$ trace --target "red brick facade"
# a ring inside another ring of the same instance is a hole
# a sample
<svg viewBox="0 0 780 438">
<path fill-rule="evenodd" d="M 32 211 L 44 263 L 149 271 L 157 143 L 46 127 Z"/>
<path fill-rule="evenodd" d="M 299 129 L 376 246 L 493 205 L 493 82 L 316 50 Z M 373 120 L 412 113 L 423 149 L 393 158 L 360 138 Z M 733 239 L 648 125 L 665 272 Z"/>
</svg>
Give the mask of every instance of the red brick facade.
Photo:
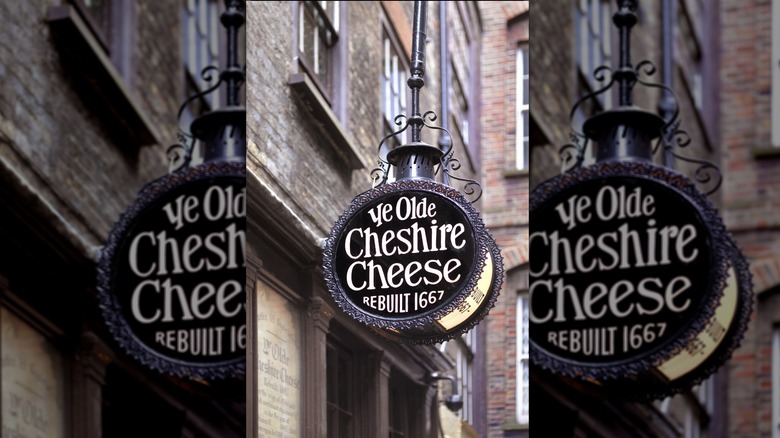
<svg viewBox="0 0 780 438">
<path fill-rule="evenodd" d="M 780 283 L 780 240 L 778 207 L 780 203 L 780 150 L 771 144 L 771 109 L 772 68 L 777 68 L 777 60 L 772 60 L 772 2 L 723 0 L 720 5 L 721 19 L 721 51 L 720 92 L 722 169 L 725 177 L 722 192 L 723 215 L 727 225 L 750 262 L 757 297 L 751 325 L 741 347 L 734 355 L 729 365 L 729 437 L 773 437 L 772 410 L 778 408 L 772 404 L 772 372 L 772 343 L 773 331 L 780 320 L 777 287 Z"/>
<path fill-rule="evenodd" d="M 483 216 L 489 229 L 501 247 L 507 277 L 500 297 L 483 325 L 487 323 L 487 409 L 488 437 L 527 436 L 527 424 L 519 424 L 517 420 L 516 364 L 517 357 L 516 307 L 518 293 L 525 292 L 521 272 L 528 259 L 528 171 L 515 169 L 516 137 L 516 71 L 518 46 L 522 46 L 527 49 L 529 24 L 528 2 L 484 2 L 482 19 L 484 32 L 482 62 L 482 173 L 485 192 L 481 201 Z"/>
</svg>

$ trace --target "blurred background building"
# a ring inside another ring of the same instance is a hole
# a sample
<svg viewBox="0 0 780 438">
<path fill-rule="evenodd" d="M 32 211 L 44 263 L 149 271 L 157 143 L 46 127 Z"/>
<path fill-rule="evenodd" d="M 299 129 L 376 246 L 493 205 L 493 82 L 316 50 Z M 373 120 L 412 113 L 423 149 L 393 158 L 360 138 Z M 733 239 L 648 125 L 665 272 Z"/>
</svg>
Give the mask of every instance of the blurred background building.
<svg viewBox="0 0 780 438">
<path fill-rule="evenodd" d="M 99 250 L 113 225 L 145 184 L 167 173 L 167 146 L 177 141 L 177 111 L 182 100 L 204 86 L 199 70 L 220 60 L 223 31 L 218 21 L 223 4 L 214 0 L 153 1 L 149 0 L 43 0 L 0 3 L 3 24 L 0 34 L 0 324 L 2 436 L 81 437 L 244 437 L 245 381 L 208 383 L 164 377 L 137 364 L 118 348 L 104 326 L 96 299 L 95 270 Z M 219 103 L 202 101 L 187 109 L 185 119 Z"/>
<path fill-rule="evenodd" d="M 409 113 L 410 94 L 407 85 L 412 36 L 413 1 L 325 2 L 248 2 L 247 74 L 248 176 L 248 262 L 249 320 L 253 325 L 247 387 L 256 389 L 249 399 L 248 420 L 253 436 L 404 437 L 455 437 L 500 436 L 527 427 L 527 409 L 516 408 L 517 325 L 514 309 L 523 284 L 521 268 L 527 257 L 522 234 L 527 224 L 527 162 L 515 140 L 517 109 L 515 87 L 524 83 L 515 70 L 527 64 L 527 2 L 428 2 L 425 86 L 421 94 L 421 111 L 435 110 L 439 123 L 451 131 L 451 140 L 432 130 L 423 130 L 423 141 L 433 145 L 452 143 L 461 165 L 458 175 L 481 180 L 486 193 L 476 205 L 495 237 L 510 249 L 512 290 L 506 289 L 492 313 L 471 332 L 450 341 L 432 346 L 408 346 L 386 340 L 345 315 L 330 297 L 322 277 L 322 245 L 333 224 L 355 196 L 371 187 L 371 171 L 389 148 L 377 149 L 381 139 L 395 130 L 394 116 Z M 432 381 L 432 372 L 454 377 L 464 405 L 453 412 L 446 406 L 453 392 L 449 380 Z M 407 142 L 406 133 L 391 138 L 389 147 Z M 512 197 L 509 208 L 503 205 L 504 195 Z"/>
<path fill-rule="evenodd" d="M 780 203 L 780 3 L 776 1 L 749 1 L 719 0 L 720 18 L 718 32 L 720 40 L 721 67 L 719 71 L 721 163 L 725 179 L 721 194 L 724 218 L 728 227 L 750 261 L 756 295 L 756 302 L 751 325 L 741 346 L 729 364 L 728 437 L 766 436 L 780 438 L 780 287 L 780 216 L 778 207 Z"/>
</svg>

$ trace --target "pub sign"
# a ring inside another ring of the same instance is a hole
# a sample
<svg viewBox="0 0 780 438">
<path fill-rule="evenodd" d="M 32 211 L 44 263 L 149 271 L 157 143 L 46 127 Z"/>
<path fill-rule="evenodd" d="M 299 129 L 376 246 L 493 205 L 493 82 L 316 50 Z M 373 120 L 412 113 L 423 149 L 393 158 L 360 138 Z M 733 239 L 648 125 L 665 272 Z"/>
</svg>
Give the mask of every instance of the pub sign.
<svg viewBox="0 0 780 438">
<path fill-rule="evenodd" d="M 381 335 L 401 342 L 414 343 L 435 343 L 448 339 L 473 327 L 494 304 L 502 281 L 503 271 L 499 250 L 473 206 L 455 189 L 428 179 L 408 179 L 377 187 L 357 196 L 332 229 L 324 250 L 324 273 L 326 282 L 335 301 L 347 314 L 369 326 Z"/>
<path fill-rule="evenodd" d="M 598 385 L 601 391 L 625 396 L 662 397 L 689 387 L 712 373 L 730 354 L 741 339 L 750 310 L 751 285 L 747 265 L 728 235 L 715 207 L 683 175 L 647 162 L 603 162 L 573 170 L 543 183 L 532 192 L 530 237 L 530 339 L 532 360 L 543 369 L 563 376 L 582 378 Z"/>
<path fill-rule="evenodd" d="M 106 324 L 116 340 L 128 354 L 151 368 L 167 374 L 210 379 L 230 377 L 244 373 L 246 340 L 245 291 L 245 245 L 246 189 L 244 163 L 211 162 L 175 172 L 148 184 L 111 231 L 100 258 L 98 281 L 99 300 Z"/>
</svg>

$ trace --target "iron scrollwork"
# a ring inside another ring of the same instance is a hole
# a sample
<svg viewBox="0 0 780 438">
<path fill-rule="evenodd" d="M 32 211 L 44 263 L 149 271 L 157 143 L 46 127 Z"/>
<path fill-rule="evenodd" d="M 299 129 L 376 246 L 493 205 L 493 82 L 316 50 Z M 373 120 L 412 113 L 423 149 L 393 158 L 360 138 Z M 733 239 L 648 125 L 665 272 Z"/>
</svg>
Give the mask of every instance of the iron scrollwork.
<svg viewBox="0 0 780 438">
<path fill-rule="evenodd" d="M 396 115 L 393 122 L 400 128 L 384 137 L 380 142 L 377 148 L 378 161 L 376 166 L 370 173 L 373 188 L 375 188 L 388 182 L 391 164 L 383 158 L 381 152 L 387 141 L 404 132 L 415 124 L 443 132 L 452 139 L 450 131 L 441 126 L 432 124 L 439 118 L 433 110 L 425 112 L 421 117 L 409 117 L 403 114 Z M 473 179 L 458 176 L 453 173 L 462 167 L 460 160 L 454 157 L 454 148 L 451 142 L 449 147 L 442 151 L 435 174 L 438 174 L 439 168 L 447 179 L 452 179 L 463 183 L 462 190 L 463 195 L 472 203 L 478 202 L 482 195 L 482 187 L 480 183 Z"/>
</svg>

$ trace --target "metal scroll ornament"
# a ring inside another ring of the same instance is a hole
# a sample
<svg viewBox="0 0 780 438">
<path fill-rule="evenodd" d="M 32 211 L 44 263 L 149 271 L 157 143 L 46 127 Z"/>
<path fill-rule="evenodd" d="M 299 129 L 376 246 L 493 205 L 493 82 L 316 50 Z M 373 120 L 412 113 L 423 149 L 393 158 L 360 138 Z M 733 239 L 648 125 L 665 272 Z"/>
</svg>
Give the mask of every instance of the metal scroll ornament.
<svg viewBox="0 0 780 438">
<path fill-rule="evenodd" d="M 412 74 L 408 82 L 412 92 L 412 116 L 396 116 L 396 124 L 401 128 L 380 141 L 379 150 L 391 138 L 409 129 L 411 133 L 411 141 L 390 151 L 372 173 L 373 187 L 355 198 L 333 227 L 325 244 L 323 260 L 324 279 L 335 303 L 351 317 L 369 326 L 377 334 L 399 342 L 414 344 L 431 344 L 451 339 L 473 328 L 494 305 L 503 281 L 503 264 L 497 244 L 487 230 L 473 204 L 482 193 L 478 182 L 453 175 L 460 165 L 452 156 L 452 147 L 444 151 L 421 141 L 421 128 L 447 131 L 430 123 L 437 119 L 433 111 L 421 115 L 419 109 L 419 93 L 424 83 L 423 43 L 426 3 L 418 0 L 415 4 Z M 463 182 L 463 193 L 448 184 L 450 180 Z M 443 182 L 435 181 L 440 169 Z M 473 197 L 470 202 L 464 195 Z"/>
</svg>

